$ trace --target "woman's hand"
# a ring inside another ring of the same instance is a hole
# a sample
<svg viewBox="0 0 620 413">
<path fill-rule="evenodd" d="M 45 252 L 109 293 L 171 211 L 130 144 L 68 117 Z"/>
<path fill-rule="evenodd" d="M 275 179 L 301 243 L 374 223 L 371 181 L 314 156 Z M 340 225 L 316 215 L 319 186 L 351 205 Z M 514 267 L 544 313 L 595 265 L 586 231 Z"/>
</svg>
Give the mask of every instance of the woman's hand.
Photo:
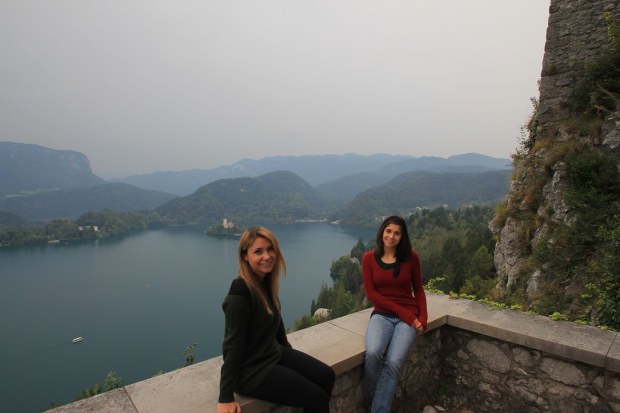
<svg viewBox="0 0 620 413">
<path fill-rule="evenodd" d="M 218 403 L 217 406 L 217 413 L 241 413 L 241 408 L 238 402 L 232 402 L 230 403 Z"/>
<path fill-rule="evenodd" d="M 421 322 L 416 318 L 413 322 L 411 326 L 412 327 L 419 331 L 419 332 L 423 332 L 423 326 Z"/>
</svg>

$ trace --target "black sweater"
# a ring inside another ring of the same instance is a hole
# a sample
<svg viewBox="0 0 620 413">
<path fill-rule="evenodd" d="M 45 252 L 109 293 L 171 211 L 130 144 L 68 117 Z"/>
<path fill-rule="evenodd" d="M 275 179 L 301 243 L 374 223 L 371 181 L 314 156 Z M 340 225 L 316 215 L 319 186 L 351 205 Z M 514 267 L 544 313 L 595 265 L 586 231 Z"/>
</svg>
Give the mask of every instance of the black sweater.
<svg viewBox="0 0 620 413">
<path fill-rule="evenodd" d="M 281 350 L 280 345 L 290 346 L 287 340 L 281 316 L 271 301 L 269 302 L 273 315 L 269 315 L 257 299 L 251 293 L 244 280 L 238 277 L 232 282 L 229 292 L 222 305 L 225 315 L 225 335 L 222 348 L 224 361 L 221 371 L 219 403 L 228 403 L 234 401 L 233 391 L 237 391 L 242 394 L 253 390 L 260 385 L 270 371 L 278 362 L 281 356 Z"/>
</svg>

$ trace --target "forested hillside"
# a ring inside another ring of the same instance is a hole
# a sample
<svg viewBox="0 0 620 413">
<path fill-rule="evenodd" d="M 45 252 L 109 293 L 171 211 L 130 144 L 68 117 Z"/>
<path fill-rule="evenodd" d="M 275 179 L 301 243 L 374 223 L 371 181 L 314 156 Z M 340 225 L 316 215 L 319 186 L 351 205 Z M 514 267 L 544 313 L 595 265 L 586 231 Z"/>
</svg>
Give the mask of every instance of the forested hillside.
<svg viewBox="0 0 620 413">
<path fill-rule="evenodd" d="M 15 214 L 8 212 L 0 211 L 0 229 L 11 228 L 18 228 L 23 227 L 27 224 L 25 219 Z"/>
<path fill-rule="evenodd" d="M 490 171 L 511 170 L 510 159 L 493 158 L 477 154 L 453 155 L 448 158 L 428 157 L 416 158 L 395 162 L 375 170 L 349 175 L 318 185 L 317 189 L 325 198 L 330 200 L 339 208 L 343 208 L 359 194 L 372 188 L 382 186 L 397 176 L 409 172 L 422 171 L 438 173 L 467 173 L 471 174 Z"/>
<path fill-rule="evenodd" d="M 365 191 L 360 194 L 344 208 L 334 214 L 334 218 L 340 220 L 343 225 L 367 225 L 372 222 L 367 218 L 385 216 L 396 213 L 406 216 L 423 208 L 435 208 L 444 205 L 452 209 L 468 204 L 479 205 L 492 205 L 501 202 L 507 191 L 507 184 L 510 173 L 509 169 L 478 173 L 437 173 L 418 171 L 401 174 L 386 184 Z"/>
<path fill-rule="evenodd" d="M 10 212 L 29 221 L 49 221 L 55 219 L 76 219 L 86 212 L 110 209 L 120 212 L 146 210 L 151 210 L 174 198 L 173 195 L 155 191 L 150 191 L 121 183 L 101 184 L 85 187 L 42 192 L 33 194 L 0 198 L 0 211 Z"/>
<path fill-rule="evenodd" d="M 494 240 L 487 224 L 494 214 L 494 206 L 478 206 L 453 210 L 441 208 L 429 210 L 410 216 L 406 220 L 413 248 L 417 251 L 421 259 L 423 279 L 428 288 L 465 295 L 481 299 L 492 299 L 495 295 L 496 274 L 493 263 L 493 254 Z M 314 317 L 314 312 L 319 308 L 331 309 L 330 318 L 335 318 L 368 307 L 362 282 L 360 261 L 364 252 L 373 249 L 376 245 L 374 241 L 365 244 L 360 241 L 352 249 L 350 255 L 341 257 L 331 263 L 330 274 L 333 281 L 333 286 L 323 285 L 310 306 L 310 313 L 296 322 L 296 329 L 302 329 L 323 320 L 319 317 Z"/>
<path fill-rule="evenodd" d="M 103 180 L 92 173 L 88 159 L 81 153 L 73 151 L 66 151 L 56 150 L 36 145 L 7 142 L 0 142 L 0 197 L 11 194 L 80 187 L 103 183 Z"/>
<path fill-rule="evenodd" d="M 324 203 L 315 189 L 299 177 L 291 172 L 284 171 L 270 173 L 256 178 L 239 178 L 220 180 L 201 187 L 193 194 L 186 197 L 176 199 L 160 207 L 156 210 L 165 218 L 178 223 L 211 223 L 218 222 L 225 218 L 241 222 L 271 223 L 276 222 L 291 222 L 297 219 L 320 216 L 325 213 Z"/>
</svg>

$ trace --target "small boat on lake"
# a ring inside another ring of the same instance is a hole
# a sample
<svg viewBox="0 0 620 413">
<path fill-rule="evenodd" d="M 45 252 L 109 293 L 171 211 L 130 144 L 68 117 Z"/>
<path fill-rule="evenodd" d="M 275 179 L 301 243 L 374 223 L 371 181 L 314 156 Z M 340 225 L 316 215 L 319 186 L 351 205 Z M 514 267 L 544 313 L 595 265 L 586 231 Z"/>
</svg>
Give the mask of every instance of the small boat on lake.
<svg viewBox="0 0 620 413">
<path fill-rule="evenodd" d="M 77 337 L 73 339 L 72 342 L 73 343 L 78 343 L 82 341 L 83 339 L 83 337 Z"/>
</svg>

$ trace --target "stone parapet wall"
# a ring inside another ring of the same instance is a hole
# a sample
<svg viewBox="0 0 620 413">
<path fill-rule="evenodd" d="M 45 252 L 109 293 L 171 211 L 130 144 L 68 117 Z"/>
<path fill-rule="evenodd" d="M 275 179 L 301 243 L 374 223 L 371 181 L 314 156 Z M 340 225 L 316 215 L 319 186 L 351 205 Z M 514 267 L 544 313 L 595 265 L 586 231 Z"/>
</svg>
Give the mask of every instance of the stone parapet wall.
<svg viewBox="0 0 620 413">
<path fill-rule="evenodd" d="M 443 328 L 439 328 L 417 337 L 416 343 L 402 368 L 401 375 L 392 408 L 392 412 L 420 413 L 425 406 L 435 404 L 439 402 L 442 369 L 441 340 Z M 330 405 L 331 413 L 368 413 L 368 401 L 365 396 L 365 383 L 363 379 L 363 365 L 359 365 L 338 376 Z M 301 413 L 301 409 L 279 406 L 275 406 L 269 411 L 273 413 Z"/>
<path fill-rule="evenodd" d="M 453 300 L 446 296 L 428 293 L 429 318 L 428 331 L 418 337 L 403 370 L 393 407 L 395 413 L 420 413 L 425 405 L 467 405 L 477 413 L 495 412 L 620 413 L 620 339 L 618 333 L 509 310 L 491 309 L 480 303 L 464 300 Z M 219 373 L 222 362 L 221 356 L 129 385 L 123 388 L 54 409 L 54 413 L 100 412 L 113 413 L 191 413 L 214 412 L 219 388 Z M 338 376 L 331 403 L 332 413 L 367 413 L 363 373 L 364 338 L 370 311 L 365 310 L 288 335 L 293 346 L 318 358 L 334 368 Z M 262 401 L 238 397 L 244 413 L 299 413 L 300 409 L 276 406 Z"/>
<path fill-rule="evenodd" d="M 538 128 L 553 133 L 553 125 L 566 119 L 568 115 L 565 105 L 566 100 L 570 97 L 574 90 L 576 83 L 582 74 L 587 62 L 599 56 L 610 47 L 604 13 L 610 13 L 615 16 L 616 22 L 620 21 L 620 0 L 551 0 L 545 48 L 541 74 L 539 107 L 537 112 Z"/>
<path fill-rule="evenodd" d="M 443 349 L 445 354 L 442 373 L 444 383 L 449 383 L 449 398 L 454 404 L 464 403 L 475 408 L 476 413 L 495 412 L 533 413 L 544 412 L 581 413 L 592 412 L 620 412 L 620 374 L 611 372 L 599 367 L 555 357 L 544 352 L 487 337 L 446 326 L 443 330 Z"/>
<path fill-rule="evenodd" d="M 569 116 L 564 103 L 573 92 L 576 82 L 582 75 L 586 62 L 601 55 L 603 51 L 610 47 L 604 13 L 608 12 L 615 16 L 616 21 L 620 21 L 620 2 L 616 0 L 552 0 L 549 9 L 549 20 L 540 83 L 540 96 L 538 112 L 538 124 L 540 128 L 550 129 L 554 123 L 564 121 Z"/>
</svg>

